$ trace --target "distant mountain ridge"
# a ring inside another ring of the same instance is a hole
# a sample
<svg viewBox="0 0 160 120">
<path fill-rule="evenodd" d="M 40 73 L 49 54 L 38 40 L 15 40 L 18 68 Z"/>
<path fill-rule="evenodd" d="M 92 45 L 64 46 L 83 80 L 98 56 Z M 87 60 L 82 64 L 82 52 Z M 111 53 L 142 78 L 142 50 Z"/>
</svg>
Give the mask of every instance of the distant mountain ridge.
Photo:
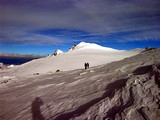
<svg viewBox="0 0 160 120">
<path fill-rule="evenodd" d="M 31 60 L 41 58 L 45 56 L 31 55 L 27 55 L 13 54 L 9 54 L 1 53 L 0 56 L 0 63 L 2 63 L 8 65 L 15 64 L 13 65 L 18 65 L 31 61 Z"/>
</svg>

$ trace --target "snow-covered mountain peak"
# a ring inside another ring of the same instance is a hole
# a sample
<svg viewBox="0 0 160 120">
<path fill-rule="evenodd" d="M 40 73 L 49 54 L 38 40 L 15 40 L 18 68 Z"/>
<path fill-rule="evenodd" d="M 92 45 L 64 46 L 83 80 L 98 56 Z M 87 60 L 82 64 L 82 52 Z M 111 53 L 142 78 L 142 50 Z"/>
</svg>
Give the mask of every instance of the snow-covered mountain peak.
<svg viewBox="0 0 160 120">
<path fill-rule="evenodd" d="M 77 46 L 86 46 L 89 45 L 94 43 L 92 43 L 80 42 Z"/>
<path fill-rule="evenodd" d="M 79 50 L 99 50 L 112 51 L 120 51 L 112 48 L 100 46 L 100 45 L 93 43 L 91 43 L 81 42 L 77 45 L 72 46 L 70 50 L 68 51 Z"/>
</svg>

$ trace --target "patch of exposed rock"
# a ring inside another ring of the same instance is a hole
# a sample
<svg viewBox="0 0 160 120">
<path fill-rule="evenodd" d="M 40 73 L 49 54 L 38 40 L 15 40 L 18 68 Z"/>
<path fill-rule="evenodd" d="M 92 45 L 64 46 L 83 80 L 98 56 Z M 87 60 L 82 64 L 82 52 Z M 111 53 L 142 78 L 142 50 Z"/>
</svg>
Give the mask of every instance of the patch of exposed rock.
<svg viewBox="0 0 160 120">
<path fill-rule="evenodd" d="M 60 50 L 56 50 L 55 52 L 48 56 L 50 57 L 59 55 L 63 53 L 64 52 Z"/>
</svg>

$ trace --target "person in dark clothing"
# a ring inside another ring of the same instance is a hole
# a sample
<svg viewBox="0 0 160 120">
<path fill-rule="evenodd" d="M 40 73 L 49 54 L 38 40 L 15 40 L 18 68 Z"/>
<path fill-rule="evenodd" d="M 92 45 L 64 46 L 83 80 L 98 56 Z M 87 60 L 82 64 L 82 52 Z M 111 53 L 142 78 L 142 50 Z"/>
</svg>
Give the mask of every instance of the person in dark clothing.
<svg viewBox="0 0 160 120">
<path fill-rule="evenodd" d="M 87 63 L 84 64 L 85 69 L 87 69 Z"/>
<path fill-rule="evenodd" d="M 87 70 L 89 67 L 89 63 L 87 63 Z"/>
</svg>

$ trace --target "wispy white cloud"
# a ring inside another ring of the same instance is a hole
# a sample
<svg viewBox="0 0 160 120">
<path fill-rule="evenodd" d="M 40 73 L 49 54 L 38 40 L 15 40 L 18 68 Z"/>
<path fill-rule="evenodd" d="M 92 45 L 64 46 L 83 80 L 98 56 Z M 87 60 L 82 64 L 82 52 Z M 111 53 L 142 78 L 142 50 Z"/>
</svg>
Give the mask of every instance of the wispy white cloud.
<svg viewBox="0 0 160 120">
<path fill-rule="evenodd" d="M 160 41 L 160 31 L 154 30 L 151 30 L 147 31 L 141 31 L 133 33 L 131 33 L 122 37 L 120 37 L 122 38 L 117 41 L 119 42 L 131 42 L 135 41 L 139 42 L 144 41 Z"/>
<path fill-rule="evenodd" d="M 0 3 L 0 43 L 19 43 L 23 44 L 27 43 L 34 44 L 59 44 L 69 42 L 70 40 L 68 36 L 74 36 L 76 40 L 81 40 L 80 37 L 87 36 L 84 34 L 78 34 L 76 39 L 76 34 L 72 32 L 67 35 L 62 34 L 58 36 L 31 33 L 34 31 L 54 29 L 77 30 L 87 32 L 89 37 L 86 39 L 94 41 L 97 36 L 102 37 L 106 36 L 106 38 L 112 34 L 112 35 L 123 32 L 124 33 L 129 31 L 130 35 L 127 35 L 120 40 L 116 41 L 122 41 L 153 40 L 159 40 L 160 28 L 160 2 L 157 0 L 131 0 L 127 1 L 123 0 L 89 0 L 43 0 L 11 0 L 1 0 Z M 140 31 L 135 33 L 134 31 Z"/>
</svg>

